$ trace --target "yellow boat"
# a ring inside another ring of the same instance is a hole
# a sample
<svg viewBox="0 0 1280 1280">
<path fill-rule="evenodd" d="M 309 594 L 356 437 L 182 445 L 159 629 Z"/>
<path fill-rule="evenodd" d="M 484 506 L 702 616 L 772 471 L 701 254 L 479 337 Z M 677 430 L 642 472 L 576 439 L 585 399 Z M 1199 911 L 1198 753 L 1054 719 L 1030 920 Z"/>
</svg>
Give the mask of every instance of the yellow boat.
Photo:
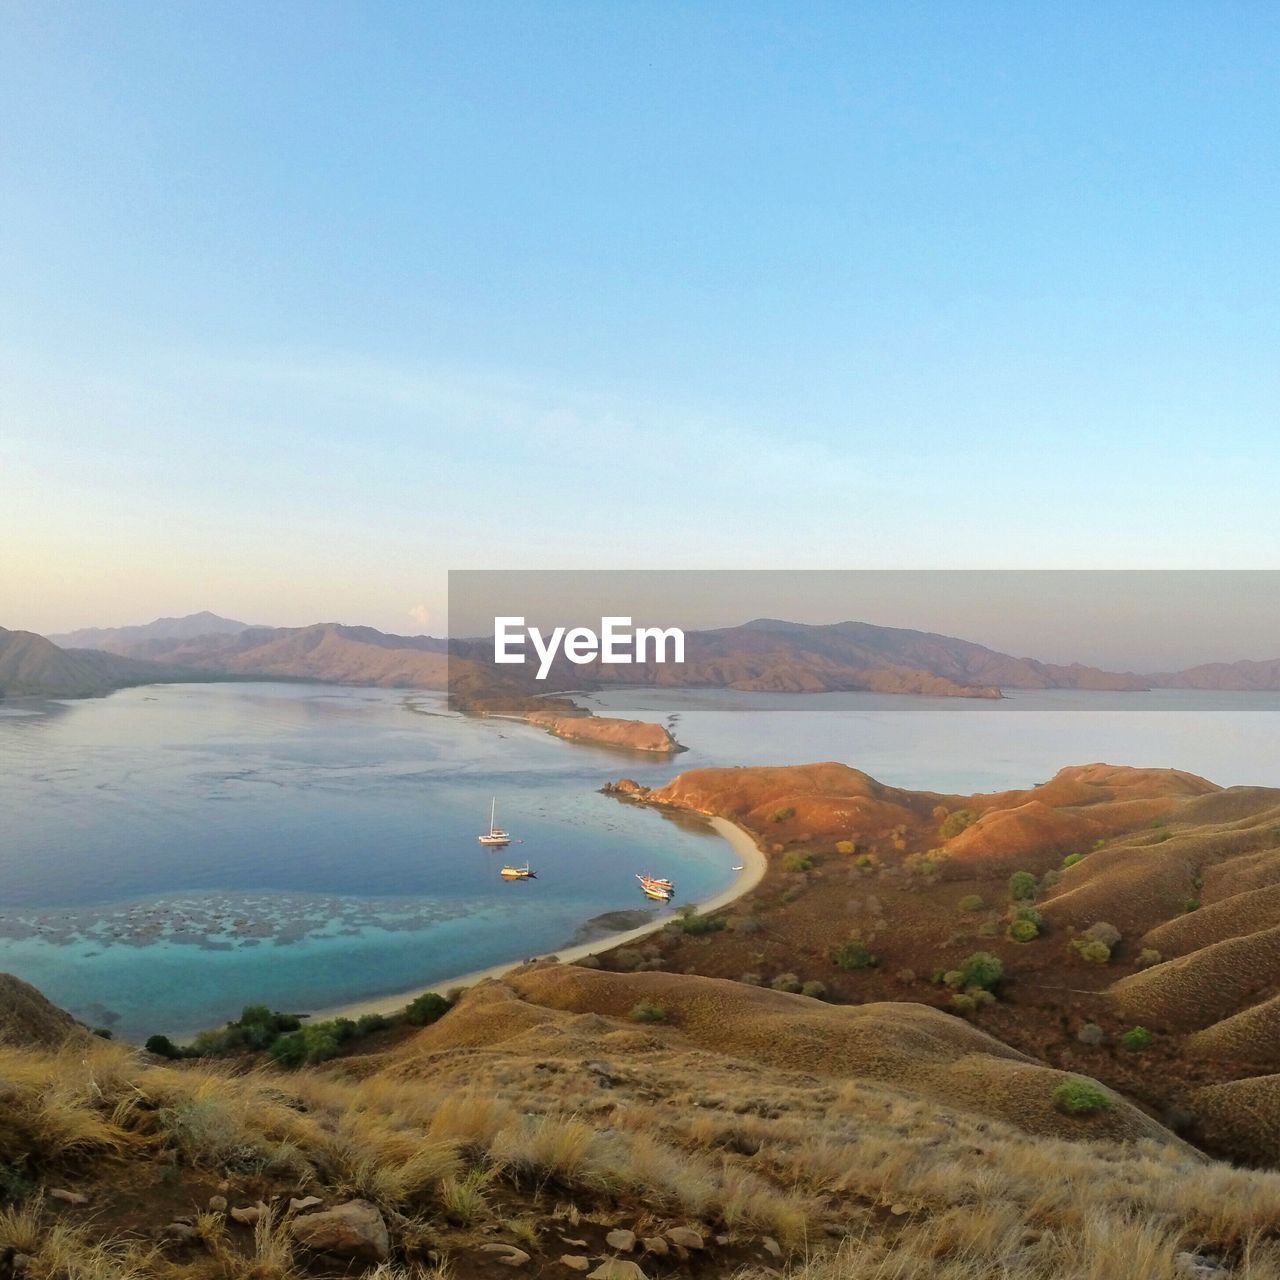
<svg viewBox="0 0 1280 1280">
<path fill-rule="evenodd" d="M 532 871 L 527 862 L 523 868 L 519 867 L 505 866 L 501 868 L 500 874 L 502 878 L 511 880 L 522 879 L 536 878 L 536 872 Z"/>
</svg>

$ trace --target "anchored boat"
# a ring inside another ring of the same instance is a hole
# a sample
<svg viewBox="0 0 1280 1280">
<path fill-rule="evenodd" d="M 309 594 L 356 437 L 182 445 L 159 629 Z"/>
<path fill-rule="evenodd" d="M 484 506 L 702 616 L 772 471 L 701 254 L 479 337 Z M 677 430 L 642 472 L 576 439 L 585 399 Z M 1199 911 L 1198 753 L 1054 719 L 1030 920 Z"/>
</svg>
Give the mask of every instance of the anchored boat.
<svg viewBox="0 0 1280 1280">
<path fill-rule="evenodd" d="M 509 833 L 496 827 L 496 795 L 491 802 L 491 816 L 488 832 L 477 836 L 478 840 L 482 845 L 492 847 L 503 847 L 511 843 L 511 837 Z"/>
<path fill-rule="evenodd" d="M 645 895 L 653 900 L 662 901 L 670 901 L 674 893 L 674 885 L 669 879 L 637 874 L 637 878 Z"/>
<path fill-rule="evenodd" d="M 536 878 L 536 872 L 531 870 L 527 861 L 524 867 L 505 866 L 501 868 L 500 875 L 505 879 L 512 880 Z"/>
</svg>

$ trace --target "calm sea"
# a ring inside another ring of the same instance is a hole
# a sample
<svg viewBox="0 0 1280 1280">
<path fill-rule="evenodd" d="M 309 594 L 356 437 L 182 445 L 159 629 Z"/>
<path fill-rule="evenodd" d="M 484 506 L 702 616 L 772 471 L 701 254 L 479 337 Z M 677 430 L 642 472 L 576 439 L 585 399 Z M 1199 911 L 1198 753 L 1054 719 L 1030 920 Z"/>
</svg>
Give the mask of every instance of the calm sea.
<svg viewBox="0 0 1280 1280">
<path fill-rule="evenodd" d="M 657 785 L 681 769 L 709 765 L 843 760 L 894 784 L 961 793 L 1033 784 L 1065 764 L 1093 761 L 1181 767 L 1223 783 L 1280 784 L 1280 695 L 1035 693 L 996 702 L 864 695 L 757 695 L 692 691 L 612 691 L 589 700 L 596 711 L 667 721 L 691 750 L 669 762 L 565 743 L 516 723 L 451 717 L 434 695 L 324 686 L 255 683 L 138 688 L 93 701 L 4 703 L 0 713 L 0 969 L 16 973 L 80 1016 L 130 1038 L 215 1025 L 252 1001 L 301 1011 L 423 985 L 482 966 L 554 951 L 599 913 L 646 907 L 636 888 L 636 871 L 671 876 L 685 901 L 709 896 L 731 879 L 732 850 L 702 827 L 617 803 L 597 792 L 603 781 L 625 775 Z M 475 842 L 496 795 L 499 821 L 522 841 L 488 853 Z M 497 874 L 503 861 L 527 861 L 539 872 L 537 881 L 506 883 Z"/>
</svg>

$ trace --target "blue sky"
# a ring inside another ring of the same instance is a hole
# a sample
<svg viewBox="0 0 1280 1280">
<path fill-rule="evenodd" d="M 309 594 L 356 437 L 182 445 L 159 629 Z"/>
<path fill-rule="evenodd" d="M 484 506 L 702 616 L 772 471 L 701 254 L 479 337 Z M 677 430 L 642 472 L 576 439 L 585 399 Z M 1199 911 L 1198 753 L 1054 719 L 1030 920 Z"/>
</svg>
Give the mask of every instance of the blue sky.
<svg viewBox="0 0 1280 1280">
<path fill-rule="evenodd" d="M 1280 383 L 1280 9 L 1260 5 L 732 4 L 61 4 L 8 0 L 0 25 L 0 624 L 49 630 L 208 609 L 286 625 L 333 618 L 413 631 L 441 613 L 448 567 L 1271 567 L 1280 526 L 1275 497 Z"/>
</svg>

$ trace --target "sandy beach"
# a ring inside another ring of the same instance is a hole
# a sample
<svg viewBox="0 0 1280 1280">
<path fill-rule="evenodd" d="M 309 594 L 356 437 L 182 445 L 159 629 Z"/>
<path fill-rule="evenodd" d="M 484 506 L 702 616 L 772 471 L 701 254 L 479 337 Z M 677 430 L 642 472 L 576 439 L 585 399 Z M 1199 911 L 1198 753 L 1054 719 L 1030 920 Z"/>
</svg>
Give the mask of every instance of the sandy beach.
<svg viewBox="0 0 1280 1280">
<path fill-rule="evenodd" d="M 310 1015 L 318 1020 L 339 1017 L 355 1018 L 370 1013 L 390 1014 L 402 1008 L 417 996 L 427 991 L 447 992 L 472 986 L 491 978 L 497 978 L 527 961 L 528 957 L 468 973 L 441 978 L 410 990 L 385 994 L 342 1006 L 311 1010 Z M 748 832 L 725 819 L 714 817 L 709 820 L 716 832 L 730 843 L 742 868 L 731 884 L 719 893 L 696 904 L 699 911 L 706 913 L 722 908 L 757 887 L 766 872 L 767 860 Z M 642 939 L 662 929 L 673 918 L 668 915 L 635 929 L 598 938 L 586 943 L 558 950 L 554 954 L 562 962 L 570 962 Z"/>
</svg>

